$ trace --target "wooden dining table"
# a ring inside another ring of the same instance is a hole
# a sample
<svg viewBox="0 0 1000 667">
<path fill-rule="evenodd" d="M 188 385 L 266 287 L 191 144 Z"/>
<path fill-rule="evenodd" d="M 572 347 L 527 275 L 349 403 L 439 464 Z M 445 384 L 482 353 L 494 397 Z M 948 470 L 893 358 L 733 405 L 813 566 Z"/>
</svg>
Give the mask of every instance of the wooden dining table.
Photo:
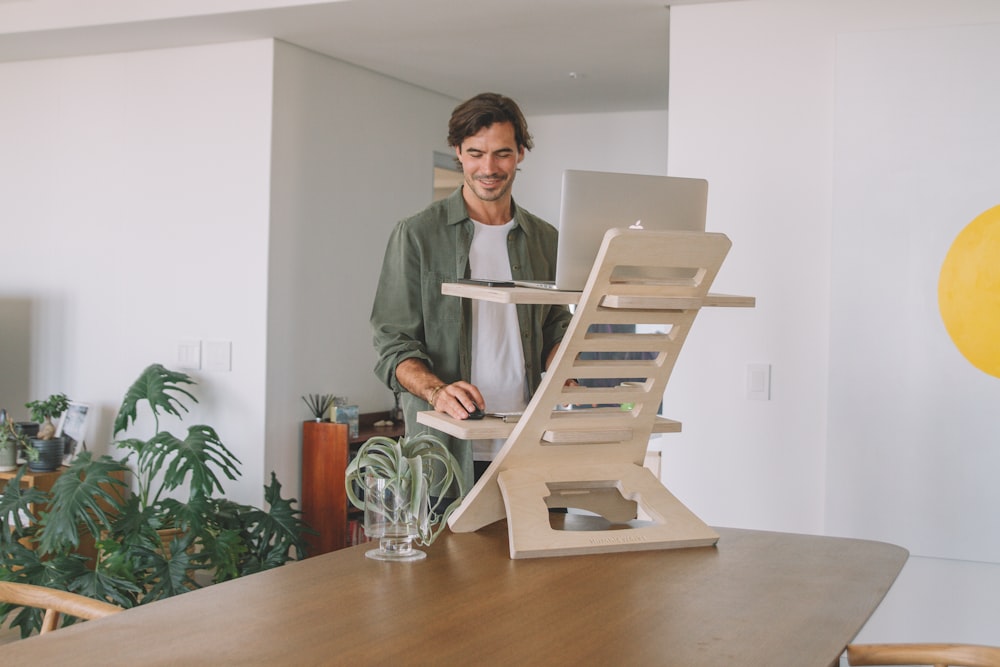
<svg viewBox="0 0 1000 667">
<path fill-rule="evenodd" d="M 2 664 L 157 665 L 614 665 L 821 667 L 833 666 L 886 594 L 908 557 L 906 549 L 880 542 L 822 536 L 721 528 L 716 546 L 515 560 L 508 557 L 506 524 L 502 521 L 473 533 L 445 533 L 426 550 L 427 559 L 408 563 L 379 562 L 364 556 L 373 545 L 360 545 L 167 599 L 0 647 Z"/>
</svg>

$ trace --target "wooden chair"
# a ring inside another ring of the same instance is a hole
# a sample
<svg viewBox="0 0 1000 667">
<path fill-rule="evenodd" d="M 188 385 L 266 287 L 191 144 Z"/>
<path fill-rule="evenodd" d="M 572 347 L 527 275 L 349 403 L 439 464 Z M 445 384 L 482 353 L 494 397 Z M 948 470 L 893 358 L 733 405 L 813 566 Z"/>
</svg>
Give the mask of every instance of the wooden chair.
<svg viewBox="0 0 1000 667">
<path fill-rule="evenodd" d="M 960 644 L 900 643 L 902 644 L 865 644 L 849 645 L 847 649 L 848 663 L 852 666 L 927 665 L 938 667 L 1000 667 L 1000 647 Z"/>
<path fill-rule="evenodd" d="M 0 581 L 0 603 L 8 603 L 16 606 L 37 608 L 45 610 L 40 634 L 44 634 L 57 628 L 63 614 L 87 620 L 101 618 L 122 611 L 120 607 L 104 602 L 69 592 L 28 584 Z"/>
</svg>

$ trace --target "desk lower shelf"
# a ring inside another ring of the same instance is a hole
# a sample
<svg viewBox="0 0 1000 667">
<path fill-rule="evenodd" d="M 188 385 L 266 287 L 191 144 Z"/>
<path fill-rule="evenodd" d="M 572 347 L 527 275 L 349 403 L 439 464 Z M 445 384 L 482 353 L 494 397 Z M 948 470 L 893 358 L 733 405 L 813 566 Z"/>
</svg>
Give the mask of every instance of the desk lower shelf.
<svg viewBox="0 0 1000 667">
<path fill-rule="evenodd" d="M 459 420 L 437 411 L 417 412 L 417 422 L 457 438 L 470 440 L 481 439 L 503 439 L 508 437 L 517 423 L 505 421 L 501 418 L 487 416 L 480 420 Z M 624 428 L 611 431 L 603 429 L 599 431 L 582 429 L 575 431 L 546 432 L 542 439 L 555 444 L 567 444 L 580 441 L 592 441 L 595 433 L 621 440 L 631 439 L 631 429 Z M 657 416 L 654 422 L 652 433 L 676 433 L 681 431 L 681 422 Z M 619 412 L 619 408 L 594 408 L 589 410 L 564 411 L 566 418 L 578 418 L 582 412 L 598 413 L 605 414 Z"/>
</svg>

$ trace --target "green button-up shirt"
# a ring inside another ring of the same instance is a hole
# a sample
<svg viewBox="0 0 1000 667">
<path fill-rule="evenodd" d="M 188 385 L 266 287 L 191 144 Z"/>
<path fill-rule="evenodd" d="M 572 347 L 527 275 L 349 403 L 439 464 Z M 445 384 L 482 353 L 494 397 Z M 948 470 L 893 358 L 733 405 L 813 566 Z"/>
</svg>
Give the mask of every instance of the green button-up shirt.
<svg viewBox="0 0 1000 667">
<path fill-rule="evenodd" d="M 373 330 L 373 341 L 378 357 L 374 372 L 392 391 L 400 393 L 408 435 L 433 430 L 416 422 L 416 412 L 432 409 L 422 398 L 409 394 L 399 383 L 394 372 L 399 363 L 408 358 L 421 359 L 446 384 L 471 378 L 471 301 L 441 294 L 441 284 L 469 276 L 469 252 L 474 232 L 460 189 L 414 216 L 398 222 L 389 239 L 370 320 Z M 558 231 L 548 223 L 512 203 L 515 223 L 507 238 L 512 278 L 554 280 Z M 572 316 L 564 305 L 517 305 L 529 396 L 537 389 L 549 351 L 561 341 Z M 467 488 L 472 486 L 472 444 L 432 431 L 444 440 L 463 468 Z"/>
</svg>

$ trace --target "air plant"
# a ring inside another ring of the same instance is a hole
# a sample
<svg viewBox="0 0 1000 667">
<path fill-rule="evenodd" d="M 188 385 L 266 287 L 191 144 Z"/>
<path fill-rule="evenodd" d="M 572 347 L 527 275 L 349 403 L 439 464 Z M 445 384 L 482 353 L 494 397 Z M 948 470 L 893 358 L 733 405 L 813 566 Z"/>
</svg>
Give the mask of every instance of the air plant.
<svg viewBox="0 0 1000 667">
<path fill-rule="evenodd" d="M 432 435 L 424 433 L 408 438 L 404 436 L 397 441 L 383 436 L 372 437 L 360 446 L 357 453 L 347 466 L 345 476 L 348 499 L 358 509 L 365 510 L 365 500 L 357 491 L 365 488 L 365 477 L 369 475 L 387 480 L 396 496 L 410 500 L 405 506 L 416 507 L 422 497 L 426 497 L 430 491 L 439 492 L 433 505 L 429 507 L 429 520 L 421 523 L 417 543 L 423 545 L 430 545 L 440 533 L 452 512 L 459 506 L 466 492 L 462 478 L 459 464 L 441 440 Z M 439 512 L 445 493 L 457 481 L 459 488 L 459 497 Z"/>
</svg>

